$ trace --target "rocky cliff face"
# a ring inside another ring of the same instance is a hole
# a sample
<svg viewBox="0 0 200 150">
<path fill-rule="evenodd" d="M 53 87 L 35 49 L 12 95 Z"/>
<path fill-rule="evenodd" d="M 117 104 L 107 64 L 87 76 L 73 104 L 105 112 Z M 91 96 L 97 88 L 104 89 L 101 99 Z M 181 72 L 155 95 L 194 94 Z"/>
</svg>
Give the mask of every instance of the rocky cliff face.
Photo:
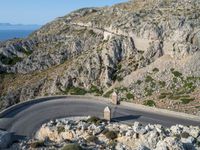
<svg viewBox="0 0 200 150">
<path fill-rule="evenodd" d="M 136 103 L 152 104 L 162 108 L 167 108 L 196 114 L 200 103 L 198 94 L 200 82 L 200 71 L 199 67 L 200 63 L 200 2 L 197 0 L 139 0 L 135 0 L 109 7 L 97 8 L 86 8 L 75 11 L 46 25 L 25 39 L 12 40 L 0 43 L 0 80 L 1 108 L 7 107 L 18 102 L 39 96 L 61 94 L 84 94 L 89 93 L 91 94 L 109 96 L 112 90 L 117 90 L 123 100 L 131 100 L 135 99 Z"/>
</svg>

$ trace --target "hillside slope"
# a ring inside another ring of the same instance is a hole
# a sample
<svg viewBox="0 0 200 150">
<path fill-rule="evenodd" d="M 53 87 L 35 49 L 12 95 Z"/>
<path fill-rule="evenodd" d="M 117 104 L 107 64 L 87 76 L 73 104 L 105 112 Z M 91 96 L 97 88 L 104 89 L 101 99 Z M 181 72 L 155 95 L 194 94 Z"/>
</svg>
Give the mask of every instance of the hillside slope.
<svg viewBox="0 0 200 150">
<path fill-rule="evenodd" d="M 126 100 L 148 105 L 156 105 L 157 107 L 197 114 L 200 106 L 199 94 L 200 78 L 200 17 L 200 0 L 135 0 L 109 7 L 97 8 L 86 8 L 75 11 L 63 17 L 58 18 L 44 26 L 25 39 L 10 40 L 5 42 L 0 43 L 0 91 L 1 99 L 0 108 L 5 108 L 21 101 L 40 96 L 60 94 L 86 94 L 101 95 L 108 96 L 114 90 L 118 91 L 122 100 Z"/>
</svg>

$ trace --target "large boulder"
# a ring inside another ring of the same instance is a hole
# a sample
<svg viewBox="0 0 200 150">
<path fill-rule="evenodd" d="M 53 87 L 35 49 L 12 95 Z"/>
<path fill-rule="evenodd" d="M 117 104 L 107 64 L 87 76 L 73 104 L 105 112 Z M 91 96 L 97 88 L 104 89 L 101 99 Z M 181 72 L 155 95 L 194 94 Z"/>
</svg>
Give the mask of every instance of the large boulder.
<svg viewBox="0 0 200 150">
<path fill-rule="evenodd" d="M 2 149 L 6 148 L 10 146 L 12 142 L 12 133 L 5 131 L 0 130 L 0 149 Z"/>
</svg>

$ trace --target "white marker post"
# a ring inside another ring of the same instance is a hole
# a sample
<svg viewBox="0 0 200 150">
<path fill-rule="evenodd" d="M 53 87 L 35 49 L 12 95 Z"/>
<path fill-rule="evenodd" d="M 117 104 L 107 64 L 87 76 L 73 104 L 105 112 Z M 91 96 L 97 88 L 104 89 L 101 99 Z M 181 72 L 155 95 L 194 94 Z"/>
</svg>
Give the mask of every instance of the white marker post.
<svg viewBox="0 0 200 150">
<path fill-rule="evenodd" d="M 108 121 L 112 120 L 111 119 L 111 109 L 107 106 L 106 108 L 105 106 L 104 113 L 104 119 Z"/>
<path fill-rule="evenodd" d="M 114 91 L 112 94 L 112 103 L 115 105 L 119 104 L 118 103 L 118 94 Z"/>
</svg>

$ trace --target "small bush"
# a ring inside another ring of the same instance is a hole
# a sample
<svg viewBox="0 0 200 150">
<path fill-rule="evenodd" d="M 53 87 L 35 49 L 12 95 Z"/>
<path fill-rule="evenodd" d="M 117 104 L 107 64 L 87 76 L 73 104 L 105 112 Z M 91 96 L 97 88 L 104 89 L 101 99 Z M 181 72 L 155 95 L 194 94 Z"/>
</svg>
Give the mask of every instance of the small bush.
<svg viewBox="0 0 200 150">
<path fill-rule="evenodd" d="M 93 136 L 89 136 L 87 139 L 88 142 L 96 143 L 98 140 L 98 138 L 97 137 L 92 135 Z"/>
<path fill-rule="evenodd" d="M 12 58 L 10 58 L 6 56 L 5 56 L 2 54 L 0 54 L 0 59 L 3 64 L 8 65 L 14 65 L 18 62 L 22 61 L 22 58 L 16 56 Z"/>
<path fill-rule="evenodd" d="M 117 138 L 117 132 L 115 131 L 109 131 L 105 133 L 106 138 L 111 139 L 109 140 L 113 140 Z"/>
<path fill-rule="evenodd" d="M 140 85 L 142 82 L 141 80 L 137 80 L 136 84 Z"/>
<path fill-rule="evenodd" d="M 62 126 L 58 126 L 57 129 L 58 134 L 63 133 L 61 132 L 65 132 L 65 128 Z"/>
<path fill-rule="evenodd" d="M 156 73 L 160 71 L 159 70 L 158 68 L 154 68 L 152 71 Z"/>
<path fill-rule="evenodd" d="M 118 77 L 117 75 L 116 80 L 120 82 L 121 81 L 123 80 L 123 77 L 119 76 Z"/>
<path fill-rule="evenodd" d="M 163 99 L 167 97 L 166 95 L 159 95 L 158 99 L 159 97 L 159 99 Z"/>
<path fill-rule="evenodd" d="M 174 100 L 178 100 L 182 97 L 178 95 L 173 95 L 173 94 L 169 96 L 169 99 Z"/>
<path fill-rule="evenodd" d="M 127 99 L 134 99 L 134 95 L 130 93 L 126 93 L 128 94 L 126 95 Z"/>
<path fill-rule="evenodd" d="M 146 76 L 145 82 L 152 82 L 154 79 L 150 76 Z"/>
<path fill-rule="evenodd" d="M 182 98 L 180 99 L 182 102 L 182 104 L 187 104 L 196 99 L 194 98 Z"/>
<path fill-rule="evenodd" d="M 106 135 L 107 131 L 108 132 L 110 131 L 108 129 L 104 129 L 102 132 L 103 135 Z"/>
<path fill-rule="evenodd" d="M 182 75 L 183 74 L 177 71 L 172 71 L 172 74 L 176 77 L 181 77 Z"/>
<path fill-rule="evenodd" d="M 67 88 L 65 91 L 65 93 L 73 95 L 84 95 L 88 92 L 84 89 L 79 87 L 69 87 L 71 88 Z"/>
<path fill-rule="evenodd" d="M 30 144 L 31 149 L 32 148 L 37 148 L 45 146 L 44 143 L 44 141 L 37 141 Z"/>
<path fill-rule="evenodd" d="M 111 149 L 115 149 L 115 148 L 117 144 L 117 142 L 112 140 L 112 141 L 109 142 L 108 145 Z"/>
<path fill-rule="evenodd" d="M 101 90 L 96 86 L 92 85 L 89 91 L 89 93 L 96 93 L 101 95 L 102 93 L 103 95 L 103 91 Z"/>
<path fill-rule="evenodd" d="M 159 81 L 159 85 L 162 87 L 165 87 L 166 86 L 166 82 L 164 81 Z"/>
<path fill-rule="evenodd" d="M 83 150 L 83 148 L 77 144 L 69 144 L 65 146 L 61 149 L 64 150 Z"/>
<path fill-rule="evenodd" d="M 153 100 L 147 100 L 146 102 L 145 100 L 143 104 L 147 106 L 153 107 L 157 105 L 156 104 Z"/>
<path fill-rule="evenodd" d="M 180 137 L 181 136 L 183 138 L 187 138 L 191 135 L 188 134 L 190 133 L 185 132 L 181 133 Z"/>
<path fill-rule="evenodd" d="M 111 90 L 109 91 L 102 96 L 106 97 L 110 97 L 110 96 L 113 92 L 113 90 Z"/>
<path fill-rule="evenodd" d="M 100 121 L 102 120 L 97 117 L 93 116 L 91 117 L 87 120 L 88 123 L 92 123 L 96 124 Z"/>
</svg>

